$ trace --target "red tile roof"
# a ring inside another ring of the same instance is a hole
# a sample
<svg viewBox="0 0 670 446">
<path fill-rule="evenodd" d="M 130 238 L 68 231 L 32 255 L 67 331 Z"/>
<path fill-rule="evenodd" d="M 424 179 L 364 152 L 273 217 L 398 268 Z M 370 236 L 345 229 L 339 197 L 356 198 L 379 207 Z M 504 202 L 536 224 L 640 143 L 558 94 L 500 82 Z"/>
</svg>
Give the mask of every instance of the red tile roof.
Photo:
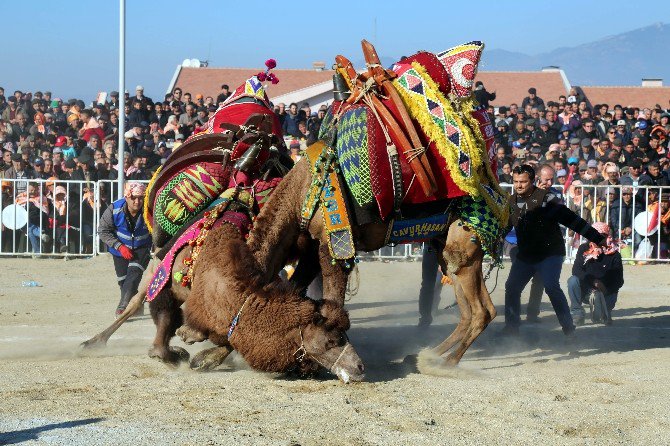
<svg viewBox="0 0 670 446">
<path fill-rule="evenodd" d="M 668 108 L 670 97 L 670 87 L 653 87 L 631 86 L 583 86 L 582 89 L 589 102 L 593 105 L 604 103 L 608 104 L 612 109 L 617 103 L 625 107 L 631 106 L 643 108 L 654 108 L 656 104 L 660 104 L 663 109 Z"/>
<path fill-rule="evenodd" d="M 216 98 L 221 91 L 221 84 L 227 84 L 232 92 L 251 76 L 262 70 L 258 68 L 214 68 L 204 67 L 198 68 L 182 67 L 175 83 L 175 87 L 180 87 L 183 92 L 189 92 L 194 96 L 199 93 Z M 322 83 L 332 79 L 333 71 L 329 70 L 320 71 L 303 69 L 275 69 L 273 71 L 280 81 L 277 85 L 269 85 L 267 92 L 270 99 L 283 94 Z"/>
<path fill-rule="evenodd" d="M 490 103 L 495 106 L 508 105 L 512 103 L 520 104 L 527 95 L 528 88 L 536 87 L 538 96 L 547 101 L 552 100 L 557 101 L 559 96 L 568 94 L 560 70 L 550 70 L 548 71 L 479 71 L 476 79 L 482 81 L 489 92 L 496 92 L 497 98 Z M 222 84 L 228 84 L 231 90 L 242 84 L 247 78 L 258 72 L 261 68 L 216 68 L 204 67 L 200 68 L 182 67 L 175 84 L 185 92 L 189 92 L 194 96 L 199 93 L 216 98 L 220 92 Z M 625 106 L 652 107 L 659 103 L 663 108 L 668 108 L 670 97 L 670 87 L 652 87 L 630 86 L 625 87 L 583 86 L 582 90 L 592 105 L 605 102 L 610 105 L 619 104 Z M 333 70 L 318 71 L 307 69 L 277 69 L 272 70 L 280 80 L 279 84 L 268 87 L 268 94 L 271 98 L 332 80 Z"/>
<path fill-rule="evenodd" d="M 546 102 L 550 100 L 557 101 L 560 95 L 566 95 L 567 93 L 560 71 L 538 71 L 534 72 L 520 71 L 516 72 L 488 71 L 480 71 L 477 75 L 476 80 L 482 81 L 487 91 L 492 92 L 496 92 L 496 99 L 490 103 L 495 106 L 509 105 L 515 103 L 520 106 L 522 101 L 528 94 L 529 87 L 535 87 L 537 91 L 537 96 L 541 98 Z"/>
</svg>

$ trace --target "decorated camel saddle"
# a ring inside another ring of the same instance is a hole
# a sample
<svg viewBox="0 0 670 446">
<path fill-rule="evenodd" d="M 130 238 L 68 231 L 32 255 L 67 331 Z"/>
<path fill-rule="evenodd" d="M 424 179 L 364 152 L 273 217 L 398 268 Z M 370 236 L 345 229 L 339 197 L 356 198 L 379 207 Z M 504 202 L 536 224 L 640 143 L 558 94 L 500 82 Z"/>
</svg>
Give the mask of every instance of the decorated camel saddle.
<svg viewBox="0 0 670 446">
<path fill-rule="evenodd" d="M 362 44 L 368 70 L 358 73 L 345 56 L 336 56 L 335 101 L 324 119 L 319 137 L 334 154 L 355 207 L 374 212 L 382 219 L 394 218 L 394 226 L 386 240 L 391 243 L 428 240 L 448 226 L 446 212 L 440 216 L 430 215 L 410 221 L 403 215 L 402 209 L 458 198 L 458 211 L 465 222 L 473 227 L 485 247 L 491 247 L 502 226 L 506 225 L 509 212 L 506 205 L 506 193 L 498 187 L 494 151 L 494 129 L 485 109 L 478 104 L 471 91 L 484 45 L 480 42 L 470 42 L 436 54 L 422 51 L 399 61 L 389 70 L 382 68 L 373 45 L 364 40 Z"/>
<path fill-rule="evenodd" d="M 188 264 L 176 271 L 183 276 L 182 285 L 187 286 L 190 282 L 190 267 L 208 231 L 222 224 L 233 224 L 244 237 L 251 228 L 251 219 L 260 210 L 272 191 L 292 164 L 284 145 L 280 124 L 272 109 L 262 80 L 277 81 L 270 71 L 275 65 L 274 60 L 267 60 L 267 71 L 253 76 L 237 89 L 209 120 L 201 132 L 193 135 L 167 158 L 166 163 L 157 171 L 149 184 L 145 201 L 144 218 L 152 232 L 155 247 L 159 250 L 157 255 L 162 262 L 153 277 L 147 299 L 152 300 L 170 281 L 175 255 L 188 244 L 194 249 Z"/>
</svg>

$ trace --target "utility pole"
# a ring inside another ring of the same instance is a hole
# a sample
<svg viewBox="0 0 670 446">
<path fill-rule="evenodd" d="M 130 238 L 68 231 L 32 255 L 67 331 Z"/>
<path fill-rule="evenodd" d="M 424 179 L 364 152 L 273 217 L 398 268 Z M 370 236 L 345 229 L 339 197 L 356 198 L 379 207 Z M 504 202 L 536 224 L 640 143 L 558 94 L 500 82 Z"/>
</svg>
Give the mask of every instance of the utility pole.
<svg viewBox="0 0 670 446">
<path fill-rule="evenodd" d="M 123 197 L 125 176 L 124 167 L 124 157 L 125 141 L 124 137 L 125 131 L 125 45 L 125 0 L 119 0 L 120 21 L 119 28 L 119 113 L 118 136 L 118 198 Z"/>
</svg>

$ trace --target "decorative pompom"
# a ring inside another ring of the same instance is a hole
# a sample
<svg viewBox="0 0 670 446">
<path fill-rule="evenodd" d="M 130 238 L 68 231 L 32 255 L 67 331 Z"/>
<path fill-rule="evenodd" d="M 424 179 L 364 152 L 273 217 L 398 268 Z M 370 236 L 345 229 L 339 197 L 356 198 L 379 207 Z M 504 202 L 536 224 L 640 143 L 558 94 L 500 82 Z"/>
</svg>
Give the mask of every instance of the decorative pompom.
<svg viewBox="0 0 670 446">
<path fill-rule="evenodd" d="M 267 77 L 266 73 L 262 72 L 261 72 L 256 75 L 256 76 L 260 82 L 262 82 L 266 81 Z"/>
<path fill-rule="evenodd" d="M 265 61 L 265 64 L 268 69 L 274 69 L 276 66 L 276 60 L 274 59 L 269 59 Z"/>
<path fill-rule="evenodd" d="M 275 73 L 269 73 L 268 76 L 268 80 L 270 80 L 272 84 L 275 84 L 279 83 L 279 79 L 273 74 Z"/>
</svg>

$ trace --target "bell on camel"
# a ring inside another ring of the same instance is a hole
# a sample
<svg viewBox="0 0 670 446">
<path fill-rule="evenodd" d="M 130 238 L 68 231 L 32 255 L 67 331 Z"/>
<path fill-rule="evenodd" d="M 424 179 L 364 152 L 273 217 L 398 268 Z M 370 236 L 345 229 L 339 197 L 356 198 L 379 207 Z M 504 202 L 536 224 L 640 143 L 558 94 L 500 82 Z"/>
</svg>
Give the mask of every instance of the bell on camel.
<svg viewBox="0 0 670 446">
<path fill-rule="evenodd" d="M 333 88 L 334 99 L 337 101 L 345 101 L 350 97 L 351 93 L 347 84 L 345 80 L 341 74 L 337 73 L 333 75 L 333 80 L 334 90 Z"/>
<path fill-rule="evenodd" d="M 256 165 L 258 157 L 262 148 L 260 144 L 254 142 L 235 163 L 234 167 L 238 170 L 245 172 L 249 171 Z"/>
</svg>

